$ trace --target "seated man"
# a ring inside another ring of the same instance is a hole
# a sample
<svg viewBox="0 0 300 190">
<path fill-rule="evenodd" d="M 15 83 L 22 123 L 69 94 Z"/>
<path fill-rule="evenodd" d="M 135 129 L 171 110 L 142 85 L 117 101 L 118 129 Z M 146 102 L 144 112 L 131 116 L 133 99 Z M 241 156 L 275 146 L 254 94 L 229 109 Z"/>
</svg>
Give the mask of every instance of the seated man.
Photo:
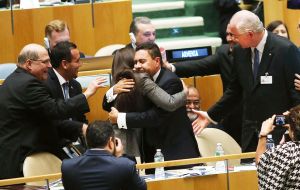
<svg viewBox="0 0 300 190">
<path fill-rule="evenodd" d="M 137 175 L 134 162 L 133 162 L 128 159 L 121 156 L 123 152 L 123 147 L 120 139 L 116 138 L 115 137 L 114 131 L 110 123 L 102 121 L 95 121 L 88 126 L 86 136 L 87 143 L 90 148 L 83 156 L 72 159 L 64 160 L 62 164 L 62 179 L 65 190 L 83 190 L 104 189 L 117 190 L 121 189 L 136 190 L 146 190 L 147 188 L 145 181 Z"/>
<path fill-rule="evenodd" d="M 200 99 L 201 101 L 198 90 L 193 86 L 188 86 L 188 93 L 187 97 L 186 106 L 187 114 L 191 122 L 193 122 L 198 116 L 197 114 L 192 111 L 192 109 L 197 110 L 201 110 L 200 107 Z"/>
</svg>

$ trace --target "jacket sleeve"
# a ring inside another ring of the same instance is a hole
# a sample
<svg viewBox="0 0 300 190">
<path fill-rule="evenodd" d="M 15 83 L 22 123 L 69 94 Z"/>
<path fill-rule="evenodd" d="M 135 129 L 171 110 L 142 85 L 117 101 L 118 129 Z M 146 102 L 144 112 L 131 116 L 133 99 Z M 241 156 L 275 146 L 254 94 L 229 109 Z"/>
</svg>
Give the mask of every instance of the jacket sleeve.
<svg viewBox="0 0 300 190">
<path fill-rule="evenodd" d="M 156 127 L 161 125 L 165 118 L 169 118 L 172 113 L 159 108 L 155 106 L 151 106 L 153 107 L 147 110 L 148 111 L 140 112 L 134 112 L 126 113 L 126 123 L 128 128 L 135 128 L 146 127 L 144 128 L 152 127 Z M 181 82 L 178 78 L 174 78 L 165 83 L 161 88 L 166 90 L 165 91 L 170 94 L 173 94 L 182 90 L 182 86 Z"/>
<path fill-rule="evenodd" d="M 83 114 L 89 111 L 89 106 L 86 97 L 82 94 L 73 97 L 65 101 L 61 99 L 56 100 L 51 98 L 44 84 L 37 80 L 33 80 L 28 82 L 26 87 L 24 87 L 26 90 L 24 97 L 21 100 L 25 102 L 28 109 L 33 110 L 40 116 L 43 116 L 50 119 L 66 119 L 71 117 L 79 113 Z"/>
<path fill-rule="evenodd" d="M 184 106 L 186 102 L 186 95 L 184 91 L 184 90 L 173 95 L 170 94 L 165 91 L 161 88 L 153 81 L 146 75 L 141 74 L 139 75 L 138 76 L 138 89 L 141 89 L 143 95 L 148 97 L 155 105 L 167 111 L 174 111 L 180 107 Z"/>
</svg>

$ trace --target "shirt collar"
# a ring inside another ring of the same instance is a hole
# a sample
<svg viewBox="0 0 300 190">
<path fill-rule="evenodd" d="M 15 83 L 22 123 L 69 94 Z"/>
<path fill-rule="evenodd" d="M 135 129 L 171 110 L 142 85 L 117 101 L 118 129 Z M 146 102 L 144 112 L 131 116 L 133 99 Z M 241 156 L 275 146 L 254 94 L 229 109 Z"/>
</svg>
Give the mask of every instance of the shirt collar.
<svg viewBox="0 0 300 190">
<path fill-rule="evenodd" d="M 156 81 L 160 73 L 161 69 L 160 69 L 153 75 L 153 78 L 152 76 L 154 83 Z"/>
<path fill-rule="evenodd" d="M 67 81 L 56 71 L 57 70 L 53 68 L 54 71 L 58 79 L 61 86 L 65 83 L 67 82 L 69 81 Z"/>
<path fill-rule="evenodd" d="M 263 37 L 259 43 L 256 47 L 256 48 L 259 52 L 261 55 L 263 53 L 264 47 L 265 46 L 268 34 L 268 33 L 264 28 L 264 33 Z M 251 48 L 253 52 L 254 49 L 255 48 Z"/>
</svg>

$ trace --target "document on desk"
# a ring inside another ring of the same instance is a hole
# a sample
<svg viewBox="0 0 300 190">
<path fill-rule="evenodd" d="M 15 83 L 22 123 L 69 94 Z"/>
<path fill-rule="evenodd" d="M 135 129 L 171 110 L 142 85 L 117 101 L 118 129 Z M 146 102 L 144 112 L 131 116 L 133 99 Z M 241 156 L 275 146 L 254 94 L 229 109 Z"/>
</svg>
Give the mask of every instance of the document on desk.
<svg viewBox="0 0 300 190">
<path fill-rule="evenodd" d="M 213 166 L 196 166 L 194 167 L 189 169 L 171 170 L 166 171 L 166 173 L 174 175 L 172 176 L 175 177 L 180 177 L 178 178 L 186 177 L 199 176 L 206 175 L 210 175 L 215 174 L 215 170 Z"/>
</svg>

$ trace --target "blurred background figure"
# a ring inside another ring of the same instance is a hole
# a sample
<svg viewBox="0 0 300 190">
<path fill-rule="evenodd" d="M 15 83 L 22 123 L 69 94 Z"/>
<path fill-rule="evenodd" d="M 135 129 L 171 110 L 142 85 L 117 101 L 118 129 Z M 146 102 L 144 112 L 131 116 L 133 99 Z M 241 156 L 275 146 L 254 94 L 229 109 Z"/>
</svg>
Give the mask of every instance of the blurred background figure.
<svg viewBox="0 0 300 190">
<path fill-rule="evenodd" d="M 289 39 L 289 35 L 287 27 L 281 20 L 275 20 L 268 24 L 269 25 L 265 28 L 269 31 L 280 36 L 285 37 Z"/>
</svg>

